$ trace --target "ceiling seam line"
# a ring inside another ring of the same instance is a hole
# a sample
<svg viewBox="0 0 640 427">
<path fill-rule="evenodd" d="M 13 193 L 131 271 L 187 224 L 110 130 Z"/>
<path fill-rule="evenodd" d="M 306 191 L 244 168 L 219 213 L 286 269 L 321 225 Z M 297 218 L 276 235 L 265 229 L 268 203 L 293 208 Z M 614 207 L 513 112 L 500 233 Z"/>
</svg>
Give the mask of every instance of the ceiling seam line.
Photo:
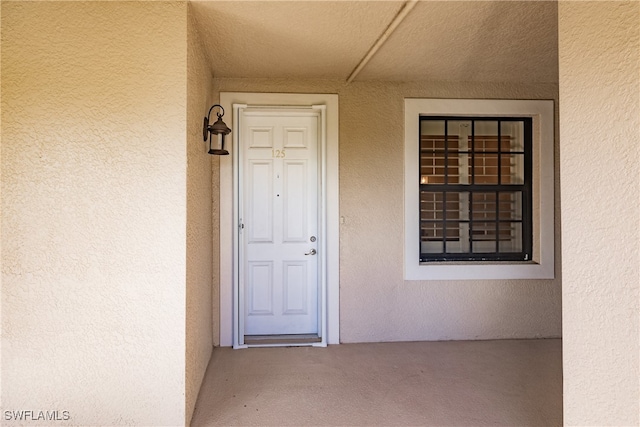
<svg viewBox="0 0 640 427">
<path fill-rule="evenodd" d="M 416 6 L 419 0 L 411 0 L 406 2 L 396 15 L 389 25 L 372 46 L 367 53 L 358 64 L 347 78 L 346 82 L 351 83 L 386 41 L 414 7 Z"/>
</svg>

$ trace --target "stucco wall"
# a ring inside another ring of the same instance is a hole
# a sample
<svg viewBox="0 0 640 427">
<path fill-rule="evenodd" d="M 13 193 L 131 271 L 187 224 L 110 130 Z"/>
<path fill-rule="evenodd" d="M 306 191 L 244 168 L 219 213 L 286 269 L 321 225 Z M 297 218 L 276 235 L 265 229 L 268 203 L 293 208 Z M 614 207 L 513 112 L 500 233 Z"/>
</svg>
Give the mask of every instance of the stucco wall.
<svg viewBox="0 0 640 427">
<path fill-rule="evenodd" d="M 348 342 L 557 337 L 561 335 L 561 295 L 559 254 L 556 260 L 556 280 L 468 281 L 424 282 L 403 280 L 403 103 L 405 97 L 540 99 L 557 99 L 557 84 L 437 83 L 401 83 L 355 82 L 348 85 L 341 81 L 304 81 L 237 79 L 216 78 L 213 85 L 216 96 L 221 91 L 335 93 L 339 94 L 340 126 L 339 142 L 340 216 L 345 219 L 340 229 L 340 340 Z M 559 202 L 556 198 L 556 228 L 559 232 Z M 559 236 L 556 243 L 556 255 L 560 252 Z"/>
<path fill-rule="evenodd" d="M 220 160 L 217 156 L 212 159 L 211 190 L 211 201 L 212 205 L 211 212 L 211 218 L 213 226 L 212 235 L 213 246 L 214 250 L 212 259 L 210 261 L 212 264 L 212 287 L 211 291 L 213 339 L 213 346 L 220 346 L 220 314 L 221 310 L 220 301 L 220 259 L 219 255 L 220 247 L 220 200 L 219 196 L 220 192 Z"/>
<path fill-rule="evenodd" d="M 185 422 L 185 349 L 186 205 L 186 4 L 165 2 L 2 2 L 2 225 L 2 423 L 19 424 L 6 420 L 4 410 L 67 411 L 71 419 L 58 425 L 179 425 Z"/>
<path fill-rule="evenodd" d="M 202 120 L 211 105 L 210 99 L 212 80 L 203 49 L 201 40 L 188 7 L 189 13 L 187 24 L 187 188 L 187 253 L 186 302 L 186 365 L 185 369 L 186 383 L 185 398 L 187 425 L 192 414 L 203 377 L 209 361 L 213 347 L 212 315 L 213 243 L 212 198 L 212 184 L 211 179 L 212 157 L 207 152 L 207 145 L 202 138 Z"/>
<path fill-rule="evenodd" d="M 639 370 L 640 276 L 640 2 L 559 2 L 559 69 L 563 262 L 563 294 L 564 422 L 568 425 L 640 425 L 640 374 Z"/>
</svg>

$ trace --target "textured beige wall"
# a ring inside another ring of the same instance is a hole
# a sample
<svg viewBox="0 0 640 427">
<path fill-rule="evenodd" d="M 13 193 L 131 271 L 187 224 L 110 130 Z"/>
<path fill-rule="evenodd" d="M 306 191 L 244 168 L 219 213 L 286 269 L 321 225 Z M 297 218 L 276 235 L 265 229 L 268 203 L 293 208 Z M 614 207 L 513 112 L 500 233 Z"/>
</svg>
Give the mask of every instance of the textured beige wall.
<svg viewBox="0 0 640 427">
<path fill-rule="evenodd" d="M 212 80 L 200 38 L 189 7 L 187 26 L 187 229 L 186 324 L 186 365 L 185 369 L 186 385 L 185 396 L 186 424 L 190 421 L 203 377 L 207 367 L 213 347 L 212 315 L 213 241 L 211 165 L 212 157 L 206 153 L 207 146 L 202 137 L 202 125 L 203 117 L 211 106 L 210 99 Z"/>
<path fill-rule="evenodd" d="M 1 64 L 2 52 L 2 43 L 0 42 L 0 399 L 2 398 L 2 378 L 1 374 L 3 365 L 2 360 L 3 336 L 4 336 L 2 320 L 2 291 L 3 283 L 2 276 L 3 278 L 2 269 L 2 232 L 1 219 L 3 218 L 2 213 L 2 188 L 3 184 L 1 179 L 2 173 L 2 127 L 2 68 Z M 1 25 L 2 19 L 2 7 L 0 3 L 0 39 L 1 41 L 2 35 Z M 1 400 L 0 401 L 0 407 L 3 407 Z"/>
<path fill-rule="evenodd" d="M 3 317 L 2 303 L 3 295 L 3 279 L 2 269 L 3 262 L 2 260 L 3 244 L 2 234 L 3 235 L 1 223 L 3 216 L 2 202 L 3 198 L 2 187 L 3 187 L 2 172 L 3 168 L 2 155 L 2 88 L 2 68 L 1 64 L 2 54 L 2 42 L 0 41 L 0 408 L 3 407 L 2 402 L 3 389 L 2 374 L 3 364 L 2 360 L 4 336 L 4 330 L 2 321 Z M 0 40 L 2 39 L 2 6 L 0 2 Z"/>
<path fill-rule="evenodd" d="M 561 294 L 560 279 L 550 280 L 472 281 L 423 282 L 403 280 L 403 103 L 405 97 L 557 99 L 557 84 L 410 83 L 400 84 L 372 82 L 346 84 L 340 81 L 300 81 L 215 78 L 214 84 L 215 95 L 220 91 L 339 93 L 340 124 L 340 216 L 344 218 L 340 231 L 340 338 L 344 342 L 559 337 L 561 333 Z M 556 261 L 557 278 L 560 273 L 559 254 Z M 559 201 L 556 199 L 556 216 L 559 221 Z M 559 237 L 556 243 L 556 254 L 560 253 Z"/>
<path fill-rule="evenodd" d="M 185 423 L 185 346 L 186 208 L 186 4 L 165 2 L 2 2 L 2 294 L 2 411 L 9 410 L 68 410 L 71 419 L 58 425 L 179 425 Z"/>
<path fill-rule="evenodd" d="M 213 346 L 220 346 L 220 259 L 219 255 L 220 247 L 220 201 L 219 197 L 220 191 L 220 158 L 216 156 L 212 158 L 212 173 L 210 178 L 212 182 L 211 200 L 212 204 L 212 213 L 211 218 L 213 226 L 213 233 L 212 237 L 213 245 L 213 257 L 210 261 L 212 264 L 212 287 L 211 291 L 212 295 L 211 301 L 212 307 Z M 226 124 L 231 124 L 227 119 Z"/>
<path fill-rule="evenodd" d="M 563 296 L 564 422 L 568 425 L 640 425 L 639 325 L 640 321 L 640 18 L 640 2 L 561 2 L 559 9 L 559 69 L 563 262 Z"/>
</svg>

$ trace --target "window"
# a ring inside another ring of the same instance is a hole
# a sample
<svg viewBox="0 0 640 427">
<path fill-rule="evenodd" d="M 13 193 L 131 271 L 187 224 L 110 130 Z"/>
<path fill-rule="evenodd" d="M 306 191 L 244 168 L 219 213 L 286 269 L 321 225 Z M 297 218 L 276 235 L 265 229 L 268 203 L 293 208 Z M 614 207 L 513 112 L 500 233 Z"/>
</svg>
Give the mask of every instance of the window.
<svg viewBox="0 0 640 427">
<path fill-rule="evenodd" d="M 554 145 L 553 116 L 553 101 L 407 99 L 405 99 L 405 279 L 412 280 L 554 278 L 553 149 Z"/>
<path fill-rule="evenodd" d="M 497 117 L 491 118 L 421 116 L 420 121 L 419 154 L 420 206 L 420 235 L 416 237 L 420 242 L 420 262 L 462 260 L 527 261 L 531 259 L 532 248 L 531 229 L 531 158 L 532 118 Z"/>
</svg>

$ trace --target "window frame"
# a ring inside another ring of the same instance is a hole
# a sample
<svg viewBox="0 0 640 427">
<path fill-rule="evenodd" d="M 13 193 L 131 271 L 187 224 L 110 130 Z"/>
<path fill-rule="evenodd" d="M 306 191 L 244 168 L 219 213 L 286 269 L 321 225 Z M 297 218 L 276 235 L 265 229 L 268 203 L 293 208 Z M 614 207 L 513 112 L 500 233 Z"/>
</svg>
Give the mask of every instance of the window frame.
<svg viewBox="0 0 640 427">
<path fill-rule="evenodd" d="M 551 279 L 555 277 L 554 262 L 554 100 L 489 100 L 467 99 L 425 99 L 405 98 L 405 171 L 405 218 L 404 280 L 462 280 L 505 279 Z M 420 201 L 419 164 L 420 116 L 487 118 L 503 117 L 526 117 L 532 119 L 532 238 L 533 244 L 531 261 L 420 261 L 420 246 L 419 242 L 420 224 L 419 205 Z"/>
<path fill-rule="evenodd" d="M 533 137 L 532 118 L 528 117 L 448 116 L 428 116 L 420 114 L 420 127 L 425 122 L 432 121 L 436 122 L 444 121 L 444 137 L 447 141 L 449 122 L 471 122 L 471 132 L 470 139 L 474 138 L 474 122 L 496 122 L 498 136 L 503 122 L 520 122 L 523 126 L 523 150 L 515 154 L 522 155 L 523 183 L 507 184 L 501 182 L 491 183 L 474 183 L 475 166 L 469 166 L 465 169 L 473 169 L 470 183 L 450 183 L 447 178 L 452 154 L 456 154 L 455 158 L 459 159 L 458 153 L 467 153 L 471 160 L 484 153 L 497 154 L 499 159 L 502 153 L 500 144 L 496 152 L 483 150 L 475 150 L 470 146 L 461 152 L 459 148 L 450 150 L 446 141 L 443 154 L 449 161 L 444 164 L 445 183 L 420 183 L 421 196 L 425 193 L 469 193 L 470 198 L 475 194 L 496 193 L 496 210 L 500 204 L 497 200 L 497 193 L 520 192 L 522 216 L 518 221 L 521 225 L 522 246 L 520 251 L 500 251 L 498 241 L 499 236 L 497 225 L 502 222 L 498 216 L 488 220 L 477 220 L 469 214 L 469 218 L 455 220 L 459 225 L 466 224 L 470 227 L 486 221 L 496 223 L 495 242 L 495 251 L 484 252 L 473 250 L 474 242 L 480 245 L 481 241 L 473 239 L 470 235 L 462 236 L 469 244 L 469 252 L 446 251 L 448 239 L 445 235 L 445 230 L 453 230 L 447 227 L 442 232 L 443 252 L 424 252 L 421 247 L 420 256 L 421 262 L 456 261 L 493 261 L 497 262 L 512 261 L 529 261 L 532 257 L 532 229 L 531 225 L 532 209 L 532 141 Z M 425 219 L 421 216 L 421 224 L 428 223 L 447 225 L 446 212 L 443 205 L 442 219 Z M 502 167 L 498 166 L 498 181 Z M 507 151 L 505 155 L 512 155 L 513 151 Z M 420 146 L 420 162 L 423 152 Z M 424 241 L 418 236 L 421 246 Z M 420 129 L 420 139 L 424 136 Z M 459 166 L 454 169 L 459 173 Z M 422 169 L 418 176 L 422 177 Z M 439 240 L 433 240 L 434 244 Z"/>
</svg>

